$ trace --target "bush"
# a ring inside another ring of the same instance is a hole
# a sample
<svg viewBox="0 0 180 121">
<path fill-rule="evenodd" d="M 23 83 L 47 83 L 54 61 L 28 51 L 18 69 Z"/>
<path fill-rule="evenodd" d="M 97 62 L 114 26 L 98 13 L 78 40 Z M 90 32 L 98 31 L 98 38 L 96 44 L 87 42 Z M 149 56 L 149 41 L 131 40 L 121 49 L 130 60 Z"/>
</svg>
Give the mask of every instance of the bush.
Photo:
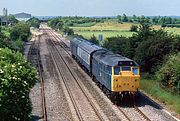
<svg viewBox="0 0 180 121">
<path fill-rule="evenodd" d="M 134 25 L 133 24 L 130 28 L 130 31 L 133 32 L 137 32 L 138 30 L 138 26 Z"/>
<path fill-rule="evenodd" d="M 176 91 L 176 92 L 180 93 L 180 52 L 178 53 L 177 54 L 168 56 L 168 59 L 167 60 L 156 74 L 160 82 L 166 87 L 172 91 Z"/>
<path fill-rule="evenodd" d="M 30 115 L 32 110 L 31 103 L 29 96 L 30 89 L 35 85 L 37 79 L 36 78 L 36 74 L 37 74 L 36 70 L 29 65 L 25 60 L 22 54 L 21 54 L 17 52 L 16 53 L 6 48 L 4 49 L 0 48 L 0 112 L 1 120 L 4 121 L 21 120 L 25 121 L 30 120 Z"/>
<path fill-rule="evenodd" d="M 116 36 L 118 37 L 111 37 L 106 39 L 109 41 L 105 41 L 104 45 L 105 47 L 105 48 L 109 49 L 114 52 L 117 53 L 118 53 L 125 56 L 127 55 L 127 48 L 129 39 L 125 37 L 121 36 Z"/>
<path fill-rule="evenodd" d="M 23 41 L 27 41 L 28 38 L 30 34 L 30 26 L 26 23 L 18 22 L 20 23 L 18 23 L 12 27 L 11 31 L 10 32 L 10 38 L 14 41 L 19 39 Z"/>
<path fill-rule="evenodd" d="M 40 22 L 38 18 L 32 17 L 34 18 L 32 18 L 26 22 L 32 27 L 39 28 L 40 24 Z"/>
<path fill-rule="evenodd" d="M 63 27 L 63 32 L 67 33 L 67 35 L 74 35 L 74 33 L 73 29 L 69 28 L 70 27 L 65 27 L 64 29 Z"/>
<path fill-rule="evenodd" d="M 94 33 L 90 40 L 91 42 L 97 45 L 99 45 L 99 41 L 97 39 L 94 35 Z"/>
<path fill-rule="evenodd" d="M 162 30 L 159 30 L 155 31 L 154 29 L 152 36 L 147 37 L 147 39 L 141 42 L 136 49 L 135 55 L 135 59 L 142 67 L 144 71 L 149 71 L 153 72 L 157 70 L 158 65 L 161 65 L 165 56 L 174 51 L 174 47 L 173 46 L 175 41 L 175 37 L 172 35 L 167 33 Z"/>
</svg>

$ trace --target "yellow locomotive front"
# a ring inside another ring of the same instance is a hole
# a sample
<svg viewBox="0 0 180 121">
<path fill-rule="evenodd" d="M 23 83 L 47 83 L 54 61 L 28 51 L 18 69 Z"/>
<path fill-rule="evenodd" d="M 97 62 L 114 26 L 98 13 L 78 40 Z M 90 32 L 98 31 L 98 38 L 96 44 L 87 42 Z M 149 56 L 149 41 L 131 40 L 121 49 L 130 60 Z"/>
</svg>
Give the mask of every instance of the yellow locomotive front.
<svg viewBox="0 0 180 121">
<path fill-rule="evenodd" d="M 124 92 L 128 92 L 133 94 L 137 92 L 139 88 L 140 78 L 140 71 L 139 66 L 129 66 L 131 65 L 127 66 L 124 65 L 120 66 L 112 67 L 112 81 L 111 86 L 113 87 L 111 87 L 113 92 L 119 92 L 120 94 Z"/>
</svg>

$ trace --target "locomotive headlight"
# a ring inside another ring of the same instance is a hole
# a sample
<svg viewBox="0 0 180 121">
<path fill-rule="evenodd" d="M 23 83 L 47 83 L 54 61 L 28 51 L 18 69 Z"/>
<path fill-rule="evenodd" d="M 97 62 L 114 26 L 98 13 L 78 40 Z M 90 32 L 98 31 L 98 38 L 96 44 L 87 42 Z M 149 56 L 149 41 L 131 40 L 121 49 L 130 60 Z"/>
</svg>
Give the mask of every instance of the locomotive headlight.
<svg viewBox="0 0 180 121">
<path fill-rule="evenodd" d="M 140 70 L 136 67 L 134 67 L 133 66 L 132 71 L 134 75 L 138 75 L 139 71 Z"/>
</svg>

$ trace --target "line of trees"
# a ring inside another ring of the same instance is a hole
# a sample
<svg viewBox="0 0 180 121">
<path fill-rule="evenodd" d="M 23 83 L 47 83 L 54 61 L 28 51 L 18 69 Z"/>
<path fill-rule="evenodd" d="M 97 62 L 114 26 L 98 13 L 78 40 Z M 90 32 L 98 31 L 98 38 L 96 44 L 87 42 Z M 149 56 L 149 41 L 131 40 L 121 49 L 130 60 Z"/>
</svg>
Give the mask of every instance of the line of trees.
<svg viewBox="0 0 180 121">
<path fill-rule="evenodd" d="M 140 22 L 148 20 L 151 24 L 156 25 L 161 25 L 163 27 L 180 27 L 180 19 L 176 18 L 174 18 L 163 16 L 162 16 L 146 17 L 142 15 L 143 16 L 138 16 L 134 15 L 132 16 L 128 16 L 125 14 L 121 15 L 119 15 L 117 16 L 118 22 L 127 22 L 138 23 L 142 23 Z"/>
<path fill-rule="evenodd" d="M 109 49 L 124 56 L 128 57 L 135 60 L 136 61 L 140 64 L 142 71 L 154 74 L 159 73 L 156 75 L 160 75 L 158 79 L 161 81 L 164 86 L 169 88 L 171 90 L 178 91 L 176 92 L 180 93 L 180 80 L 178 75 L 180 74 L 180 70 L 178 64 L 180 65 L 180 61 L 179 58 L 180 54 L 178 54 L 180 51 L 180 36 L 176 35 L 170 34 L 162 29 L 158 30 L 152 29 L 150 23 L 146 22 L 140 24 L 140 26 L 136 34 L 135 35 L 134 33 L 132 37 L 126 37 L 120 36 L 107 38 L 107 42 L 105 40 L 104 47 Z"/>
<path fill-rule="evenodd" d="M 39 28 L 40 24 L 40 20 L 38 18 L 32 17 L 32 18 L 27 21 L 27 23 L 31 26 L 29 27 Z"/>
<path fill-rule="evenodd" d="M 54 29 L 62 31 L 68 35 L 74 35 L 74 33 L 73 29 L 69 28 L 66 24 L 67 23 L 63 23 L 65 22 L 60 18 L 54 18 L 50 20 L 49 19 L 48 24 L 49 26 Z"/>
<path fill-rule="evenodd" d="M 103 22 L 103 18 L 97 18 L 83 17 L 76 16 L 72 17 L 58 17 L 58 19 L 59 19 L 63 22 L 65 26 L 79 26 L 83 25 L 86 26 L 90 26 L 94 25 L 99 22 Z M 91 23 L 92 24 L 87 24 L 87 23 Z M 85 24 L 87 25 L 84 25 Z"/>
</svg>

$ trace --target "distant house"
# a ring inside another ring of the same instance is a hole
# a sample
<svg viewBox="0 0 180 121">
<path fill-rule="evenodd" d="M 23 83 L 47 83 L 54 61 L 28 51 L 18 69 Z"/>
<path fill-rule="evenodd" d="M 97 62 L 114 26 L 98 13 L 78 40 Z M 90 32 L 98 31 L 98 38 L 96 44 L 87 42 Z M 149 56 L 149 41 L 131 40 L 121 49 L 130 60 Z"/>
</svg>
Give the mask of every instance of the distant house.
<svg viewBox="0 0 180 121">
<path fill-rule="evenodd" d="M 8 23 L 7 17 L 5 16 L 0 16 L 0 26 L 3 25 L 7 25 Z"/>
<path fill-rule="evenodd" d="M 14 15 L 17 20 L 22 21 L 26 21 L 30 19 L 32 17 L 31 14 L 23 13 L 19 13 Z"/>
<path fill-rule="evenodd" d="M 0 25 L 8 25 L 8 19 L 7 18 L 8 14 L 8 10 L 5 8 L 3 8 L 3 15 L 0 15 Z"/>
</svg>

